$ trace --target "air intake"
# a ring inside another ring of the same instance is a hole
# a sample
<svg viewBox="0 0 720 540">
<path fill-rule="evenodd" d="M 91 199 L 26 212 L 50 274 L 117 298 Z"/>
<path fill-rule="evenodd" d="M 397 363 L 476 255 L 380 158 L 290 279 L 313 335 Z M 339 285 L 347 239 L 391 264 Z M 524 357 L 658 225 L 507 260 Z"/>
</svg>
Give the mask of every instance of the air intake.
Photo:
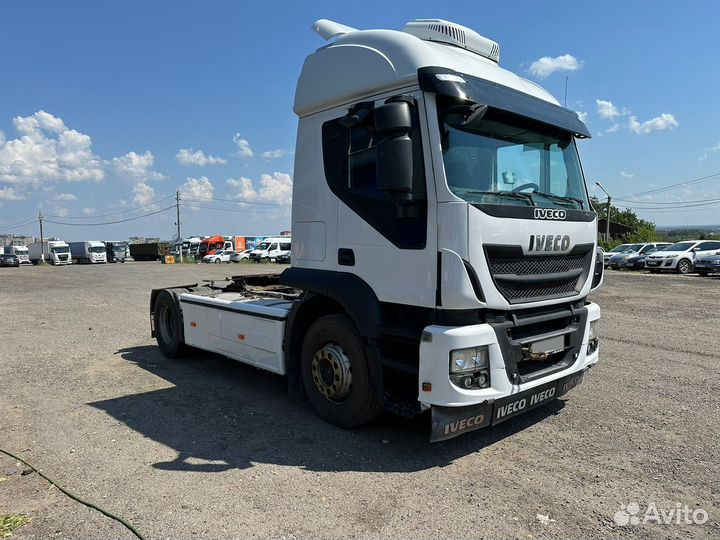
<svg viewBox="0 0 720 540">
<path fill-rule="evenodd" d="M 480 35 L 475 31 L 460 25 L 440 19 L 418 19 L 406 24 L 403 31 L 424 40 L 441 42 L 457 46 L 499 63 L 499 44 Z"/>
</svg>

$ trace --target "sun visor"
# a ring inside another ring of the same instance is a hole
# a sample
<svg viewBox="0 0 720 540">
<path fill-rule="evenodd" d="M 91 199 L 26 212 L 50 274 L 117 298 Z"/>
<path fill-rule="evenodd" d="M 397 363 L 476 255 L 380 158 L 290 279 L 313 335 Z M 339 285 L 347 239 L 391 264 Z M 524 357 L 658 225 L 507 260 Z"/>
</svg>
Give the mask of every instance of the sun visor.
<svg viewBox="0 0 720 540">
<path fill-rule="evenodd" d="M 572 133 L 579 138 L 591 138 L 591 133 L 575 112 L 560 106 L 500 84 L 443 68 L 439 67 L 425 67 L 418 69 L 419 86 L 422 90 L 485 104 L 491 107 L 516 114 Z"/>
</svg>

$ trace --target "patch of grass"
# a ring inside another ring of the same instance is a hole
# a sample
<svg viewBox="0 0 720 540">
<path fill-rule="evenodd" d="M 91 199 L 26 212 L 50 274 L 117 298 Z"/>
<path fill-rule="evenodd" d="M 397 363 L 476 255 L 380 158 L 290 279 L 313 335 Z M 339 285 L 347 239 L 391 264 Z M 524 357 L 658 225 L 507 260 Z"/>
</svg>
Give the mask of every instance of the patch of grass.
<svg viewBox="0 0 720 540">
<path fill-rule="evenodd" d="M 31 521 L 31 517 L 26 515 L 18 514 L 9 514 L 5 515 L 0 515 L 0 539 L 8 538 L 15 530 L 27 524 Z"/>
</svg>

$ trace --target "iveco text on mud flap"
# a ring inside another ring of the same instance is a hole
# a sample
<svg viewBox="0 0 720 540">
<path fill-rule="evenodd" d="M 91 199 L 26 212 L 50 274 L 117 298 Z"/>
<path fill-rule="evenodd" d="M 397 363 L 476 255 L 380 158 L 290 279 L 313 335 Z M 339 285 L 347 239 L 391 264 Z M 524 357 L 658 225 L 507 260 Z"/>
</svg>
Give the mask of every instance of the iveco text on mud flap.
<svg viewBox="0 0 720 540">
<path fill-rule="evenodd" d="M 402 31 L 356 29 L 327 20 L 317 20 L 312 29 L 331 42 L 307 56 L 296 88 L 294 110 L 298 117 L 292 221 L 293 265 L 279 276 L 236 277 L 226 282 L 153 290 L 150 313 L 160 348 L 169 357 L 180 355 L 187 344 L 287 376 L 291 395 L 305 394 L 317 414 L 332 424 L 351 428 L 371 420 L 384 408 L 409 418 L 430 410 L 433 441 L 502 422 L 565 394 L 599 358 L 596 326 L 601 310 L 586 297 L 601 285 L 603 265 L 597 251 L 597 218 L 590 205 L 575 140 L 590 135 L 583 122 L 540 87 L 499 67 L 499 45 L 460 25 L 436 19 L 409 22 Z"/>
</svg>

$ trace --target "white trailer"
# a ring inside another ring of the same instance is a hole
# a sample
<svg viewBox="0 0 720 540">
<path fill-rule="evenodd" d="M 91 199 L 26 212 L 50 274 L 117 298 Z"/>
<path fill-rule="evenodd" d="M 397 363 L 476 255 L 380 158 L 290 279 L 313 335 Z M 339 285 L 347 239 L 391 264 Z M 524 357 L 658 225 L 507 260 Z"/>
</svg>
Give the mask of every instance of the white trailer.
<svg viewBox="0 0 720 540">
<path fill-rule="evenodd" d="M 69 245 L 63 241 L 46 241 L 42 242 L 36 242 L 28 245 L 30 262 L 34 265 L 39 264 L 43 260 L 53 265 L 68 265 L 72 263 Z"/>
<path fill-rule="evenodd" d="M 104 242 L 98 241 L 81 241 L 77 242 L 70 242 L 69 245 L 72 257 L 73 263 L 80 264 L 91 264 L 106 263 L 107 259 L 106 246 Z"/>
<path fill-rule="evenodd" d="M 430 411 L 432 442 L 499 423 L 563 395 L 578 384 L 599 358 L 596 328 L 601 310 L 586 297 L 602 284 L 603 262 L 597 247 L 597 217 L 591 206 L 574 140 L 591 136 L 575 112 L 562 107 L 546 90 L 499 67 L 499 45 L 469 29 L 443 20 L 413 20 L 401 31 L 377 30 L 362 31 L 321 19 L 312 28 L 331 43 L 307 56 L 297 86 L 294 109 L 299 118 L 292 207 L 293 265 L 279 276 L 238 277 L 224 282 L 153 290 L 150 305 L 152 333 L 166 357 L 180 356 L 187 346 L 220 354 L 287 377 L 291 395 L 305 394 L 318 415 L 337 426 L 352 427 L 372 420 L 383 408 L 408 417 Z"/>
</svg>

